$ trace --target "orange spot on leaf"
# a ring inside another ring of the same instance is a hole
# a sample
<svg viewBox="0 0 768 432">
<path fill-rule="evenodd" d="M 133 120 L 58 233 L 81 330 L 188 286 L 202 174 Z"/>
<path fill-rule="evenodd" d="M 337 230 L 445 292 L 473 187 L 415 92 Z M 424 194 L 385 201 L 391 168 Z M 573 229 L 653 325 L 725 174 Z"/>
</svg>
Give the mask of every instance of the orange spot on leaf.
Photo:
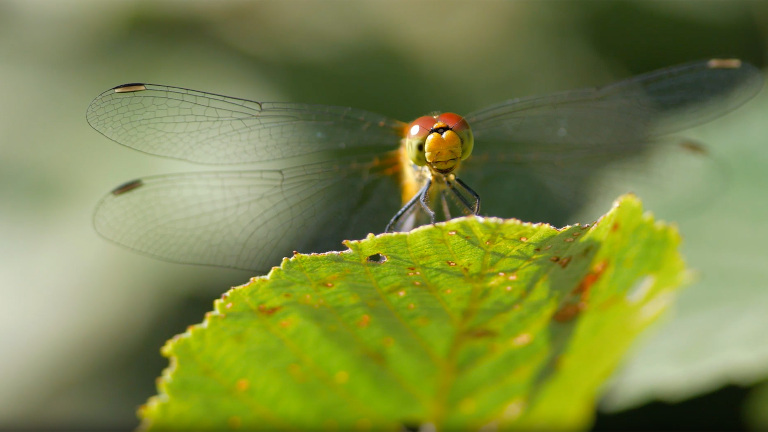
<svg viewBox="0 0 768 432">
<path fill-rule="evenodd" d="M 260 304 L 257 308 L 258 312 L 262 314 L 270 316 L 271 315 L 278 311 L 282 308 L 281 306 L 269 307 L 263 304 Z"/>
<path fill-rule="evenodd" d="M 467 331 L 467 336 L 477 339 L 496 336 L 497 332 L 489 329 L 472 329 Z"/>
<path fill-rule="evenodd" d="M 241 392 L 245 391 L 249 388 L 250 384 L 249 380 L 244 378 L 243 379 L 239 379 L 236 383 L 236 389 Z"/>
<path fill-rule="evenodd" d="M 565 304 L 554 314 L 553 319 L 559 322 L 564 322 L 572 320 L 582 311 L 587 308 L 590 292 L 592 287 L 599 279 L 607 267 L 607 261 L 601 261 L 595 265 L 590 273 L 587 274 L 573 290 L 571 294 L 578 296 L 578 301 L 574 302 L 569 302 Z"/>
<path fill-rule="evenodd" d="M 558 322 L 566 322 L 571 320 L 575 318 L 580 312 L 586 308 L 586 303 L 582 302 L 576 303 L 570 303 L 563 306 L 554 314 L 553 319 Z"/>
<path fill-rule="evenodd" d="M 357 322 L 358 327 L 364 328 L 368 326 L 370 322 L 370 317 L 368 314 L 364 314 L 358 322 L 358 324 Z"/>
</svg>

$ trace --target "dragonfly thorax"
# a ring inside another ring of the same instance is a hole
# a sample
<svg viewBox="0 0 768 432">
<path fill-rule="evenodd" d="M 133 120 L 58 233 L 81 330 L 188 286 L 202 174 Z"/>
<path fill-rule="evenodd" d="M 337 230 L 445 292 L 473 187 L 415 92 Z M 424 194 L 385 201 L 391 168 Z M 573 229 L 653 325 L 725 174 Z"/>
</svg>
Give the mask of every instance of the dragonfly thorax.
<svg viewBox="0 0 768 432">
<path fill-rule="evenodd" d="M 471 153 L 473 145 L 473 137 L 470 127 L 464 118 L 454 113 L 445 113 L 437 115 L 420 117 L 409 125 L 406 140 L 406 148 L 410 161 L 419 166 L 427 166 L 433 172 L 444 174 L 452 173 L 458 166 L 461 161 L 467 159 Z"/>
</svg>

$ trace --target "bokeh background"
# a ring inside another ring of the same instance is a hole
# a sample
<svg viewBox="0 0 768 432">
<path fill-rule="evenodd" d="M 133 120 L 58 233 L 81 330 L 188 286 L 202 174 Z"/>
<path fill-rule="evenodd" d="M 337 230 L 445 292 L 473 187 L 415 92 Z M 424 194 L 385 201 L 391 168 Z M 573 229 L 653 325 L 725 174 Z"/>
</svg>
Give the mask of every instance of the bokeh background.
<svg viewBox="0 0 768 432">
<path fill-rule="evenodd" d="M 91 217 L 97 199 L 118 184 L 140 176 L 194 170 L 195 166 L 148 156 L 117 145 L 92 130 L 85 121 L 86 105 L 103 90 L 127 82 L 155 82 L 265 101 L 290 101 L 352 106 L 408 120 L 435 110 L 466 112 L 509 98 L 604 84 L 663 66 L 710 57 L 738 57 L 764 68 L 768 51 L 768 3 L 736 1 L 632 1 L 298 2 L 1 0 L 0 7 L 0 303 L 0 428 L 128 429 L 136 426 L 135 409 L 155 392 L 154 381 L 168 362 L 158 354 L 164 341 L 200 320 L 221 293 L 248 280 L 249 272 L 171 264 L 140 256 L 103 240 L 92 230 Z M 707 145 L 717 168 L 714 178 L 701 179 L 707 190 L 693 210 L 653 198 L 661 184 L 639 194 L 658 217 L 678 223 L 685 240 L 684 253 L 698 280 L 683 293 L 673 311 L 642 340 L 607 387 L 595 429 L 768 429 L 768 240 L 766 187 L 768 183 L 768 90 L 745 106 L 714 122 L 686 131 L 685 136 Z M 603 213 L 611 202 L 597 202 L 595 206 Z"/>
</svg>

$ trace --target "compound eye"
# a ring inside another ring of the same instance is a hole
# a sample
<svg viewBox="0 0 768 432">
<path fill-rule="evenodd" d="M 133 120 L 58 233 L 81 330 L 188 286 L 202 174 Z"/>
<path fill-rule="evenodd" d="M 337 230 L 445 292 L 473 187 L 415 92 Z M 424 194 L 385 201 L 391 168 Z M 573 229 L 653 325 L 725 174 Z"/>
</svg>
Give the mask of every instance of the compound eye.
<svg viewBox="0 0 768 432">
<path fill-rule="evenodd" d="M 425 142 L 436 122 L 435 118 L 431 116 L 423 116 L 418 118 L 409 124 L 406 138 L 405 139 L 407 153 L 410 160 L 415 164 L 419 166 L 425 166 L 427 162 L 425 156 Z"/>
<path fill-rule="evenodd" d="M 473 134 L 467 121 L 460 115 L 453 113 L 441 113 L 435 120 L 446 125 L 461 138 L 462 147 L 461 158 L 462 160 L 466 160 L 470 155 L 473 149 L 474 141 Z"/>
<path fill-rule="evenodd" d="M 431 116 L 422 116 L 413 121 L 409 126 L 407 138 L 412 139 L 410 138 L 422 139 L 426 138 L 429 134 L 436 122 L 435 118 Z"/>
<path fill-rule="evenodd" d="M 457 114 L 453 113 L 441 113 L 436 119 L 437 122 L 441 122 L 446 124 L 451 129 L 455 131 L 461 131 L 469 129 L 468 122 L 461 116 Z"/>
</svg>

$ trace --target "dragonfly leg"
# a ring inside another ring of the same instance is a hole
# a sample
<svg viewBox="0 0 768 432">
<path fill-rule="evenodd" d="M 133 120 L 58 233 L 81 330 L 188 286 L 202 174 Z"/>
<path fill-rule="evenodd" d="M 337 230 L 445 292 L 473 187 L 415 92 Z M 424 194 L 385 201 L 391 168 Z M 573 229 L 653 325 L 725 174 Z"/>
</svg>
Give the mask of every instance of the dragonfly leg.
<svg viewBox="0 0 768 432">
<path fill-rule="evenodd" d="M 429 203 L 429 190 L 432 181 L 430 177 L 424 186 L 421 190 L 419 195 L 420 199 L 421 206 L 430 217 L 431 222 L 433 225 L 436 221 L 435 216 L 435 212 L 430 208 Z"/>
<path fill-rule="evenodd" d="M 449 188 L 459 200 L 465 207 L 466 209 L 471 210 L 472 214 L 478 215 L 480 210 L 480 198 L 478 194 L 472 189 L 462 181 L 458 178 L 454 178 L 455 182 L 449 181 L 448 184 Z M 465 191 L 473 197 L 474 204 L 470 204 L 470 201 L 462 193 L 457 190 L 456 183 Z"/>
<path fill-rule="evenodd" d="M 447 220 L 453 219 L 452 218 L 450 211 L 448 200 L 447 193 L 445 189 L 442 189 L 440 195 L 443 213 L 446 219 Z"/>
<path fill-rule="evenodd" d="M 384 232 L 394 232 L 394 228 L 400 221 L 403 217 L 413 209 L 417 202 L 422 202 L 423 206 L 423 197 L 427 192 L 431 184 L 431 180 L 428 180 L 426 185 L 405 204 L 393 217 L 387 225 Z M 431 215 L 434 221 L 434 214 Z"/>
</svg>

